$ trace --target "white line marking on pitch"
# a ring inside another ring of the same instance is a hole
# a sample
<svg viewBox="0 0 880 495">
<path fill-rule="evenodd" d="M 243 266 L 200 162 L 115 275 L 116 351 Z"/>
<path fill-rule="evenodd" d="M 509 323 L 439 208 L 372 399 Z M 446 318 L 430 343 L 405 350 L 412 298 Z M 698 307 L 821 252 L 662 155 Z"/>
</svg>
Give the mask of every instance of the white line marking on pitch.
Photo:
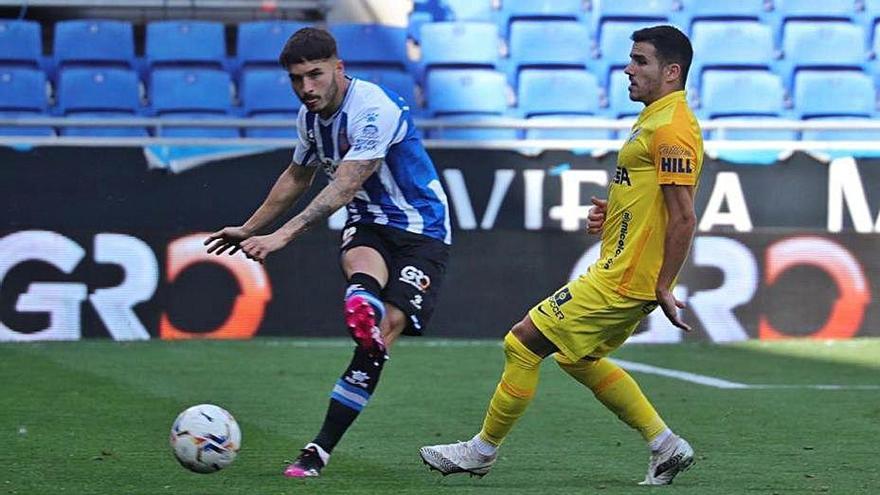
<svg viewBox="0 0 880 495">
<path fill-rule="evenodd" d="M 723 389 L 805 389 L 828 390 L 880 390 L 880 385 L 844 385 L 822 384 L 746 384 L 688 372 L 658 367 L 645 364 L 617 359 L 611 359 L 616 363 L 628 370 L 672 378 L 711 387 Z"/>
</svg>

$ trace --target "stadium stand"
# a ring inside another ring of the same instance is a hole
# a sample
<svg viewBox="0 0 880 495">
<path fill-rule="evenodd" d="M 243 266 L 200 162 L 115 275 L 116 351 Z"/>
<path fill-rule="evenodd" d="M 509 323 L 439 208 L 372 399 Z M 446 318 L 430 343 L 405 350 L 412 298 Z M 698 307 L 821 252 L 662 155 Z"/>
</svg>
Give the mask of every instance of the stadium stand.
<svg viewBox="0 0 880 495">
<path fill-rule="evenodd" d="M 612 71 L 624 68 L 629 62 L 629 56 L 632 43 L 630 37 L 634 31 L 646 27 L 656 25 L 656 22 L 647 20 L 640 20 L 636 21 L 610 21 L 600 25 L 598 48 L 596 59 L 592 63 L 591 69 L 598 77 L 602 86 L 608 88 L 609 78 Z"/>
<path fill-rule="evenodd" d="M 506 0 L 502 2 L 498 17 L 498 24 L 502 37 L 507 38 L 513 23 L 526 20 L 531 21 L 567 20 L 583 22 L 586 26 L 587 17 L 582 0 Z"/>
<path fill-rule="evenodd" d="M 477 118 L 485 120 L 505 116 L 508 109 L 506 76 L 498 71 L 483 69 L 435 69 L 428 74 L 427 109 L 433 117 L 445 117 L 451 120 L 471 120 Z M 455 139 L 517 139 L 516 129 L 465 129 L 449 128 L 432 131 L 429 135 L 436 138 Z"/>
<path fill-rule="evenodd" d="M 139 84 L 137 75 L 132 69 L 84 67 L 65 68 L 60 72 L 58 87 L 58 104 L 57 113 L 64 116 L 84 118 L 90 117 L 99 118 L 122 118 L 138 116 L 141 111 Z M 146 129 L 137 127 L 68 127 L 60 129 L 60 135 L 91 136 L 120 136 L 143 137 L 148 135 Z"/>
<path fill-rule="evenodd" d="M 435 20 L 468 21 L 494 21 L 495 17 L 493 5 L 493 0 L 444 0 L 443 3 L 445 7 L 445 16 L 443 19 L 437 18 Z"/>
<path fill-rule="evenodd" d="M 42 53 L 43 49 L 42 42 L 42 30 L 40 24 L 32 21 L 14 20 L 1 20 L 0 25 L 0 66 L 28 66 L 34 68 L 42 68 Z"/>
<path fill-rule="evenodd" d="M 876 105 L 876 93 L 871 78 L 865 74 L 851 71 L 801 71 L 795 78 L 793 103 L 796 115 L 801 118 L 840 116 L 870 117 L 875 113 Z"/>
<path fill-rule="evenodd" d="M 680 0 L 682 8 L 677 17 L 678 23 L 681 27 L 690 30 L 689 33 L 693 33 L 693 23 L 700 21 L 740 21 L 744 20 L 761 22 L 766 18 L 769 5 L 765 0 L 710 1 L 702 0 Z"/>
<path fill-rule="evenodd" d="M 741 116 L 764 116 L 781 117 L 785 112 L 785 92 L 781 79 L 767 70 L 709 70 L 704 73 L 699 117 L 706 118 Z M 749 95 L 741 98 L 731 98 L 735 94 Z"/>
<path fill-rule="evenodd" d="M 337 41 L 340 56 L 349 68 L 364 68 L 391 67 L 406 71 L 408 64 L 408 60 L 406 52 L 406 29 L 402 28 L 372 24 L 330 24 L 329 29 Z"/>
<path fill-rule="evenodd" d="M 311 25 L 310 23 L 294 21 L 251 21 L 238 24 L 236 44 L 236 54 L 238 67 L 242 69 L 255 66 L 278 68 L 279 55 L 286 41 L 293 33 L 302 28 Z"/>
<path fill-rule="evenodd" d="M 523 20 L 514 22 L 510 31 L 509 50 L 510 54 L 508 78 L 512 85 L 517 85 L 517 76 L 523 68 L 559 67 L 585 69 L 590 61 L 590 52 L 584 49 L 589 43 L 590 35 L 587 25 L 574 21 Z"/>
<path fill-rule="evenodd" d="M 863 29 L 860 25 L 837 21 L 822 22 L 806 21 L 791 21 L 785 25 L 783 39 L 783 58 L 779 63 L 778 69 L 788 87 L 792 86 L 794 76 L 798 71 L 806 69 L 848 69 L 862 71 L 867 60 L 865 49 L 865 37 Z"/>
<path fill-rule="evenodd" d="M 243 117 L 258 118 L 280 118 L 295 119 L 301 103 L 291 89 L 288 74 L 279 68 L 251 68 L 243 71 L 240 87 L 240 91 Z M 245 137 L 281 137 L 294 138 L 296 134 L 294 128 L 263 128 L 256 127 L 244 129 Z"/>
<path fill-rule="evenodd" d="M 0 69 L 0 118 L 38 117 L 47 115 L 48 103 L 46 91 L 47 85 L 45 73 L 38 69 L 18 67 L 8 67 Z M 55 134 L 51 127 L 28 127 L 0 126 L 0 135 L 7 136 L 11 135 L 28 136 L 50 136 Z"/>
<path fill-rule="evenodd" d="M 161 117 L 165 116 L 173 118 L 187 118 L 195 120 L 206 120 L 230 117 L 232 108 L 230 95 L 231 79 L 227 72 L 211 69 L 189 68 L 182 69 L 172 68 L 161 68 L 153 71 L 150 92 L 150 100 L 154 115 Z M 163 130 L 160 135 L 176 137 L 239 137 L 238 129 L 230 128 L 192 126 L 194 127 L 171 127 Z"/>
<path fill-rule="evenodd" d="M 56 23 L 54 33 L 53 55 L 56 69 L 72 66 L 123 67 L 136 68 L 133 27 L 128 21 L 97 20 L 71 20 Z"/>
<path fill-rule="evenodd" d="M 226 66 L 226 44 L 223 23 L 209 21 L 177 20 L 151 22 L 147 24 L 145 56 L 147 64 L 152 68 L 164 66 L 177 66 L 210 67 L 221 69 Z"/>
<path fill-rule="evenodd" d="M 570 117 L 566 120 L 595 121 L 600 111 L 601 91 L 595 76 L 585 70 L 552 70 L 530 69 L 522 72 L 518 92 L 518 110 L 521 117 L 529 119 L 541 119 Z M 611 134 L 606 130 L 570 129 L 528 129 L 525 137 L 531 139 L 608 139 Z M 592 119 L 583 119 L 588 116 Z"/>
<path fill-rule="evenodd" d="M 725 69 L 738 70 L 755 68 L 769 70 L 775 62 L 772 32 L 769 27 L 755 21 L 715 21 L 700 21 L 693 23 L 691 39 L 694 50 L 694 59 L 689 74 L 688 87 L 696 91 L 701 85 L 703 71 L 709 69 Z"/>
</svg>

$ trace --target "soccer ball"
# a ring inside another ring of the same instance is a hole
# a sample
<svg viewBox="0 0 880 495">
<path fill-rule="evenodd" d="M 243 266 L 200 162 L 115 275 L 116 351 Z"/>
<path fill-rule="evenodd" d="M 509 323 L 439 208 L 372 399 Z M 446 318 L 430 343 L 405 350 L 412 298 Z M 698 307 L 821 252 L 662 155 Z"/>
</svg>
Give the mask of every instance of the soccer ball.
<svg viewBox="0 0 880 495">
<path fill-rule="evenodd" d="M 173 423 L 170 435 L 170 444 L 176 458 L 185 468 L 198 473 L 211 473 L 224 468 L 234 461 L 241 444 L 241 433 L 238 424 L 232 415 L 221 407 L 210 404 L 200 404 L 189 408 L 180 413 Z"/>
</svg>

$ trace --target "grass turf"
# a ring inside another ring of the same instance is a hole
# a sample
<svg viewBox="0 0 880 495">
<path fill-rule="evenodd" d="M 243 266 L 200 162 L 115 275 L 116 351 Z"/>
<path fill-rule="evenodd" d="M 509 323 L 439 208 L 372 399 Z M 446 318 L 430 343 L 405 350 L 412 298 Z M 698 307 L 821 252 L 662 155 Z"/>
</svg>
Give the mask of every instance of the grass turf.
<svg viewBox="0 0 880 495">
<path fill-rule="evenodd" d="M 443 342 L 413 339 L 396 346 L 373 400 L 338 448 L 320 479 L 290 480 L 279 475 L 287 461 L 315 434 L 325 411 L 330 389 L 349 359 L 351 344 L 342 340 L 257 340 L 236 342 L 152 342 L 124 343 L 105 341 L 0 345 L 0 443 L 0 494 L 139 494 L 186 493 L 205 494 L 394 493 L 398 494 L 647 493 L 634 484 L 644 476 L 648 454 L 639 436 L 620 423 L 585 390 L 549 362 L 544 364 L 537 397 L 505 443 L 494 471 L 484 478 L 442 477 L 423 466 L 416 452 L 420 445 L 467 439 L 476 432 L 501 370 L 502 356 L 498 342 Z M 725 390 L 642 373 L 633 374 L 671 427 L 688 438 L 697 451 L 697 465 L 677 479 L 673 489 L 680 494 L 807 493 L 877 493 L 880 473 L 875 455 L 880 423 L 880 390 L 819 390 L 799 388 Z M 876 385 L 880 382 L 880 339 L 830 343 L 806 341 L 728 345 L 691 344 L 623 347 L 615 357 L 744 383 Z M 241 423 L 244 445 L 235 464 L 221 472 L 204 476 L 185 471 L 173 459 L 166 439 L 173 418 L 186 407 L 206 401 L 229 409 Z"/>
</svg>

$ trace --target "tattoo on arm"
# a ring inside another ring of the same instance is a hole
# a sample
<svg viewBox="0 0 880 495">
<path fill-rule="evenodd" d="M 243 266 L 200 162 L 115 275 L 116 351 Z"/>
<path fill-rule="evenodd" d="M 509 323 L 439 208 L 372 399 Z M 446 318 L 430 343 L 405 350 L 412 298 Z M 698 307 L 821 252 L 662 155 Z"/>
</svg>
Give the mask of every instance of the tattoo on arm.
<svg viewBox="0 0 880 495">
<path fill-rule="evenodd" d="M 342 206 L 351 201 L 364 182 L 378 169 L 381 163 L 381 159 L 362 160 L 343 162 L 337 170 L 336 176 L 312 201 L 301 213 L 294 218 L 296 222 L 293 234 L 298 234 L 311 228 L 331 215 Z"/>
</svg>

